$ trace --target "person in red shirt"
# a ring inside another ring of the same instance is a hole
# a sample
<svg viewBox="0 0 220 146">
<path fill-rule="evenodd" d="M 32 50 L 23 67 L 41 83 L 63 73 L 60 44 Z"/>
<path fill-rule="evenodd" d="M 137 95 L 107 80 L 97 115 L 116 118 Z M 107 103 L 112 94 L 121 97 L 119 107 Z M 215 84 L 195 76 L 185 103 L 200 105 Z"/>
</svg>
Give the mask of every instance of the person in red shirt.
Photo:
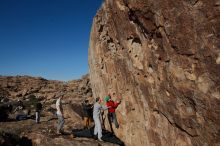
<svg viewBox="0 0 220 146">
<path fill-rule="evenodd" d="M 119 126 L 116 115 L 115 111 L 118 106 L 121 102 L 122 101 L 116 102 L 115 102 L 112 100 L 110 95 L 109 95 L 105 97 L 106 105 L 107 107 L 111 107 L 109 108 L 108 109 L 108 118 L 110 125 L 111 130 L 113 131 L 112 126 L 111 122 L 112 123 L 114 123 L 116 128 L 119 128 Z"/>
</svg>

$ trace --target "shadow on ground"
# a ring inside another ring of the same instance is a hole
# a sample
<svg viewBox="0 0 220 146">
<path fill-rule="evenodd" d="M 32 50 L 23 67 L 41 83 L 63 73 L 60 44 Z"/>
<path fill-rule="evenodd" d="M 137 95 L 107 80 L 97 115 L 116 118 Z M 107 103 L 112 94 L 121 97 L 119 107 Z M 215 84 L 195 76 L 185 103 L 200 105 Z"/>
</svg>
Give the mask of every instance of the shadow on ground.
<svg viewBox="0 0 220 146">
<path fill-rule="evenodd" d="M 0 145 L 5 146 L 32 146 L 32 140 L 27 138 L 28 137 L 20 137 L 17 135 L 9 133 L 1 133 L 1 136 L 0 136 L 2 143 L 1 141 Z"/>
<path fill-rule="evenodd" d="M 72 134 L 77 137 L 83 137 L 95 139 L 97 140 L 97 136 L 96 136 L 92 133 L 94 133 L 94 127 L 93 127 L 89 129 L 74 129 L 72 130 Z M 117 144 L 121 146 L 124 146 L 124 142 L 122 141 L 111 132 L 106 130 L 102 130 L 102 135 L 103 133 L 102 139 L 103 141 L 112 143 Z"/>
</svg>

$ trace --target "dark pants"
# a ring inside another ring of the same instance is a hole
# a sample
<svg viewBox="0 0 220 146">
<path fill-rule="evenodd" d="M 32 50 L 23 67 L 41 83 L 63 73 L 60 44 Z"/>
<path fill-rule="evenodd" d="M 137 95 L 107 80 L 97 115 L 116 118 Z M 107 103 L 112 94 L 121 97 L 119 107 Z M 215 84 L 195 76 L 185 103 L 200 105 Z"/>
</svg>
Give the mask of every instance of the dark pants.
<svg viewBox="0 0 220 146">
<path fill-rule="evenodd" d="M 119 126 L 115 112 L 111 113 L 108 113 L 108 119 L 111 127 L 111 123 L 114 123 L 116 128 L 119 128 Z M 112 130 L 112 127 L 111 128 Z"/>
</svg>

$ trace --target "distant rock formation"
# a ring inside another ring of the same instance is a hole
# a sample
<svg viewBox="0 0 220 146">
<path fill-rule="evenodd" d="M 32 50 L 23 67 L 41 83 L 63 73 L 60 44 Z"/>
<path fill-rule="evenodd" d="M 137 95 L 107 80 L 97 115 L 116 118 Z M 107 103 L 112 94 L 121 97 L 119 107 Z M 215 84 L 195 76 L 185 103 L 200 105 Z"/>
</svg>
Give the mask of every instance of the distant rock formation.
<svg viewBox="0 0 220 146">
<path fill-rule="evenodd" d="M 115 129 L 116 134 L 128 145 L 133 146 L 172 146 L 176 145 L 181 146 L 196 145 L 194 146 L 209 145 L 220 145 L 220 37 L 220 4 L 219 0 L 184 0 L 180 1 L 172 0 L 106 0 L 94 18 L 90 39 L 89 57 L 90 77 L 93 95 L 103 97 L 110 92 L 122 98 L 122 102 L 117 111 L 120 126 L 119 130 Z"/>
<path fill-rule="evenodd" d="M 83 79 L 69 81 L 67 82 L 52 80 L 47 80 L 43 78 L 39 77 L 21 76 L 0 76 L 0 100 L 4 100 L 4 98 L 9 98 L 12 100 L 19 100 L 17 99 L 24 100 L 28 100 L 30 96 L 34 96 L 37 98 L 45 99 L 49 100 L 53 100 L 57 98 L 61 92 L 63 92 L 66 99 L 70 99 L 71 100 L 73 98 L 83 100 L 88 97 L 92 96 L 92 91 L 90 87 L 89 77 L 90 76 L 86 75 L 81 78 Z"/>
</svg>

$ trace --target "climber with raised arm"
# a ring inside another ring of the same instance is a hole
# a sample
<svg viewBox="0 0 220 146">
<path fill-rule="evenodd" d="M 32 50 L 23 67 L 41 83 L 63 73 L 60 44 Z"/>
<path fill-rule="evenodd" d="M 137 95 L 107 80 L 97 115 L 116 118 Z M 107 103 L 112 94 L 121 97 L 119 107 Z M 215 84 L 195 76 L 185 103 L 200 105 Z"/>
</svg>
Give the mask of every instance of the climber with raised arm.
<svg viewBox="0 0 220 146">
<path fill-rule="evenodd" d="M 119 128 L 119 126 L 116 115 L 115 111 L 118 106 L 121 102 L 121 101 L 116 102 L 112 100 L 110 93 L 109 95 L 105 97 L 106 105 L 106 106 L 111 108 L 108 109 L 108 119 L 110 126 L 112 132 L 113 132 L 112 125 L 113 122 L 116 128 Z"/>
</svg>

